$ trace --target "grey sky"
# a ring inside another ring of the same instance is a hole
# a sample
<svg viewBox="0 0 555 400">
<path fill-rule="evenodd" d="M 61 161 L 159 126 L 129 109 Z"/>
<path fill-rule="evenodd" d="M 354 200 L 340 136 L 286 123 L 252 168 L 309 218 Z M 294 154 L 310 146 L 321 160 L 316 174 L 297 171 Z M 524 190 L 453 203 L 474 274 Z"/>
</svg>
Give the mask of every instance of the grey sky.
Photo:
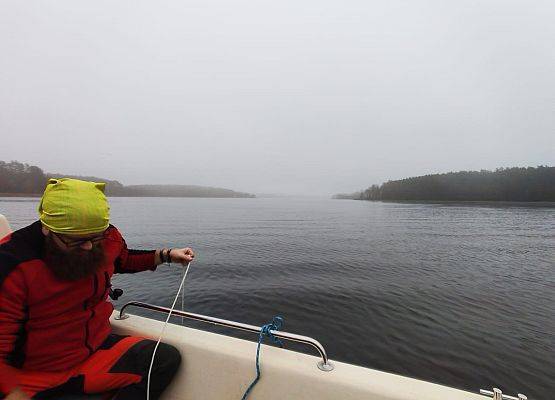
<svg viewBox="0 0 555 400">
<path fill-rule="evenodd" d="M 0 8 L 0 160 L 15 159 L 42 167 L 46 171 L 93 175 L 116 179 L 124 183 L 174 183 L 212 185 L 252 192 L 328 194 L 356 190 L 385 180 L 436 172 L 555 163 L 555 3 L 551 1 L 306 1 L 232 1 L 228 0 L 146 1 L 1 1 Z"/>
</svg>

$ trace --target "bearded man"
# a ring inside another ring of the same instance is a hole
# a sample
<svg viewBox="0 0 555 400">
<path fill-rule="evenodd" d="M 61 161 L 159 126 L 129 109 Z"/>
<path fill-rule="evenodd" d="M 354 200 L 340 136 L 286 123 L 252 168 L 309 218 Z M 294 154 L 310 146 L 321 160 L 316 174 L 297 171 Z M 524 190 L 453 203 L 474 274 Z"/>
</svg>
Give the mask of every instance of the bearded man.
<svg viewBox="0 0 555 400">
<path fill-rule="evenodd" d="M 185 265 L 193 260 L 194 254 L 190 248 L 150 250 L 129 250 L 118 229 L 109 224 L 109 206 L 104 194 L 105 184 L 64 178 L 49 180 L 39 206 L 39 221 L 12 233 L 0 241 L 0 398 L 13 399 L 44 398 L 62 398 L 67 395 L 80 396 L 93 393 L 108 393 L 108 398 L 120 400 L 146 398 L 147 375 L 155 342 L 141 337 L 121 336 L 112 333 L 109 320 L 114 306 L 106 299 L 111 292 L 111 278 L 114 273 L 132 273 L 154 269 L 163 262 L 173 262 Z M 180 353 L 172 346 L 162 343 L 158 348 L 151 375 L 150 398 L 156 400 L 171 381 L 181 362 Z"/>
</svg>

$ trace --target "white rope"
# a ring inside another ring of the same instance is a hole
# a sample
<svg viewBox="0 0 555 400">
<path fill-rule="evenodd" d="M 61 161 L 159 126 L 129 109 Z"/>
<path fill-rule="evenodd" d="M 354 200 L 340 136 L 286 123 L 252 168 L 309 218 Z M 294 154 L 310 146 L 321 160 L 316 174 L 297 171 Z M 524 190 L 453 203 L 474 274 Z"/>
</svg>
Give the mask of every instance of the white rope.
<svg viewBox="0 0 555 400">
<path fill-rule="evenodd" d="M 147 392 L 146 399 L 149 400 L 150 398 L 150 379 L 154 361 L 157 349 L 165 332 L 168 322 L 175 307 L 176 303 L 185 281 L 191 262 L 189 262 L 186 267 L 178 290 L 163 327 L 154 349 L 149 369 L 147 379 Z M 182 297 L 182 308 L 184 303 L 184 297 Z"/>
<path fill-rule="evenodd" d="M 181 311 L 185 311 L 184 308 L 184 291 L 185 290 L 181 291 Z M 182 269 L 182 280 L 184 281 L 185 277 L 184 279 L 185 272 L 183 268 Z M 184 323 L 184 318 L 182 315 L 181 320 L 181 324 L 183 327 Z M 188 269 L 188 266 L 187 267 Z"/>
</svg>

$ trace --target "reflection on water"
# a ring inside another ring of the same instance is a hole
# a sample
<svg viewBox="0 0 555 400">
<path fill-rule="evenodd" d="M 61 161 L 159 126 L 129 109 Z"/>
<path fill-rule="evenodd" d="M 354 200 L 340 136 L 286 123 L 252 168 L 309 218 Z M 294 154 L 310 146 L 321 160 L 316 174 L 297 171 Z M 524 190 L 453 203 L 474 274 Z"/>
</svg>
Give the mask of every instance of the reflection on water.
<svg viewBox="0 0 555 400">
<path fill-rule="evenodd" d="M 279 314 L 285 317 L 285 330 L 315 337 L 325 346 L 331 358 L 474 391 L 495 386 L 510 394 L 523 393 L 534 399 L 550 399 L 555 390 L 555 209 L 553 204 L 533 205 L 511 204 L 423 204 L 294 199 L 200 199 L 112 198 L 112 221 L 123 233 L 129 245 L 136 248 L 188 245 L 195 248 L 199 258 L 192 266 L 185 287 L 186 308 L 190 311 L 260 325 Z M 170 306 L 181 276 L 178 268 L 160 267 L 157 272 L 115 277 L 114 282 L 126 291 L 119 304 L 134 299 Z M 0 199 L 0 211 L 9 217 L 13 227 L 20 227 L 35 220 L 37 198 L 27 202 Z"/>
</svg>

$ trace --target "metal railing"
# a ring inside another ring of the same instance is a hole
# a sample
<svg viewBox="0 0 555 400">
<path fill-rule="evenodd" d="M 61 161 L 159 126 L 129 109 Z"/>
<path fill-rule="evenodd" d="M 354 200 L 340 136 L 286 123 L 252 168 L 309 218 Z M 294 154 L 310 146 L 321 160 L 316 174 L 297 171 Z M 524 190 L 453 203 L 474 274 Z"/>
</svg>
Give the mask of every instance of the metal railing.
<svg viewBox="0 0 555 400">
<path fill-rule="evenodd" d="M 492 397 L 492 400 L 527 400 L 527 396 L 519 393 L 517 397 L 510 396 L 502 393 L 500 389 L 496 388 L 493 388 L 493 391 L 486 390 L 482 389 L 480 389 L 480 394 Z"/>
<path fill-rule="evenodd" d="M 178 310 L 173 310 L 171 315 L 187 318 L 193 320 L 204 322 L 254 333 L 260 334 L 262 327 L 242 323 Z M 319 353 L 322 360 L 317 363 L 318 368 L 323 371 L 329 371 L 333 370 L 333 366 L 329 361 L 327 354 L 323 346 L 316 340 L 310 337 L 304 336 L 282 331 L 270 330 L 273 335 L 281 339 L 302 343 L 314 347 Z M 171 311 L 169 308 L 136 301 L 132 301 L 125 304 L 121 309 L 119 315 L 116 319 L 121 320 L 128 318 L 130 316 L 125 313 L 125 309 L 131 306 L 159 312 L 167 314 Z"/>
</svg>

